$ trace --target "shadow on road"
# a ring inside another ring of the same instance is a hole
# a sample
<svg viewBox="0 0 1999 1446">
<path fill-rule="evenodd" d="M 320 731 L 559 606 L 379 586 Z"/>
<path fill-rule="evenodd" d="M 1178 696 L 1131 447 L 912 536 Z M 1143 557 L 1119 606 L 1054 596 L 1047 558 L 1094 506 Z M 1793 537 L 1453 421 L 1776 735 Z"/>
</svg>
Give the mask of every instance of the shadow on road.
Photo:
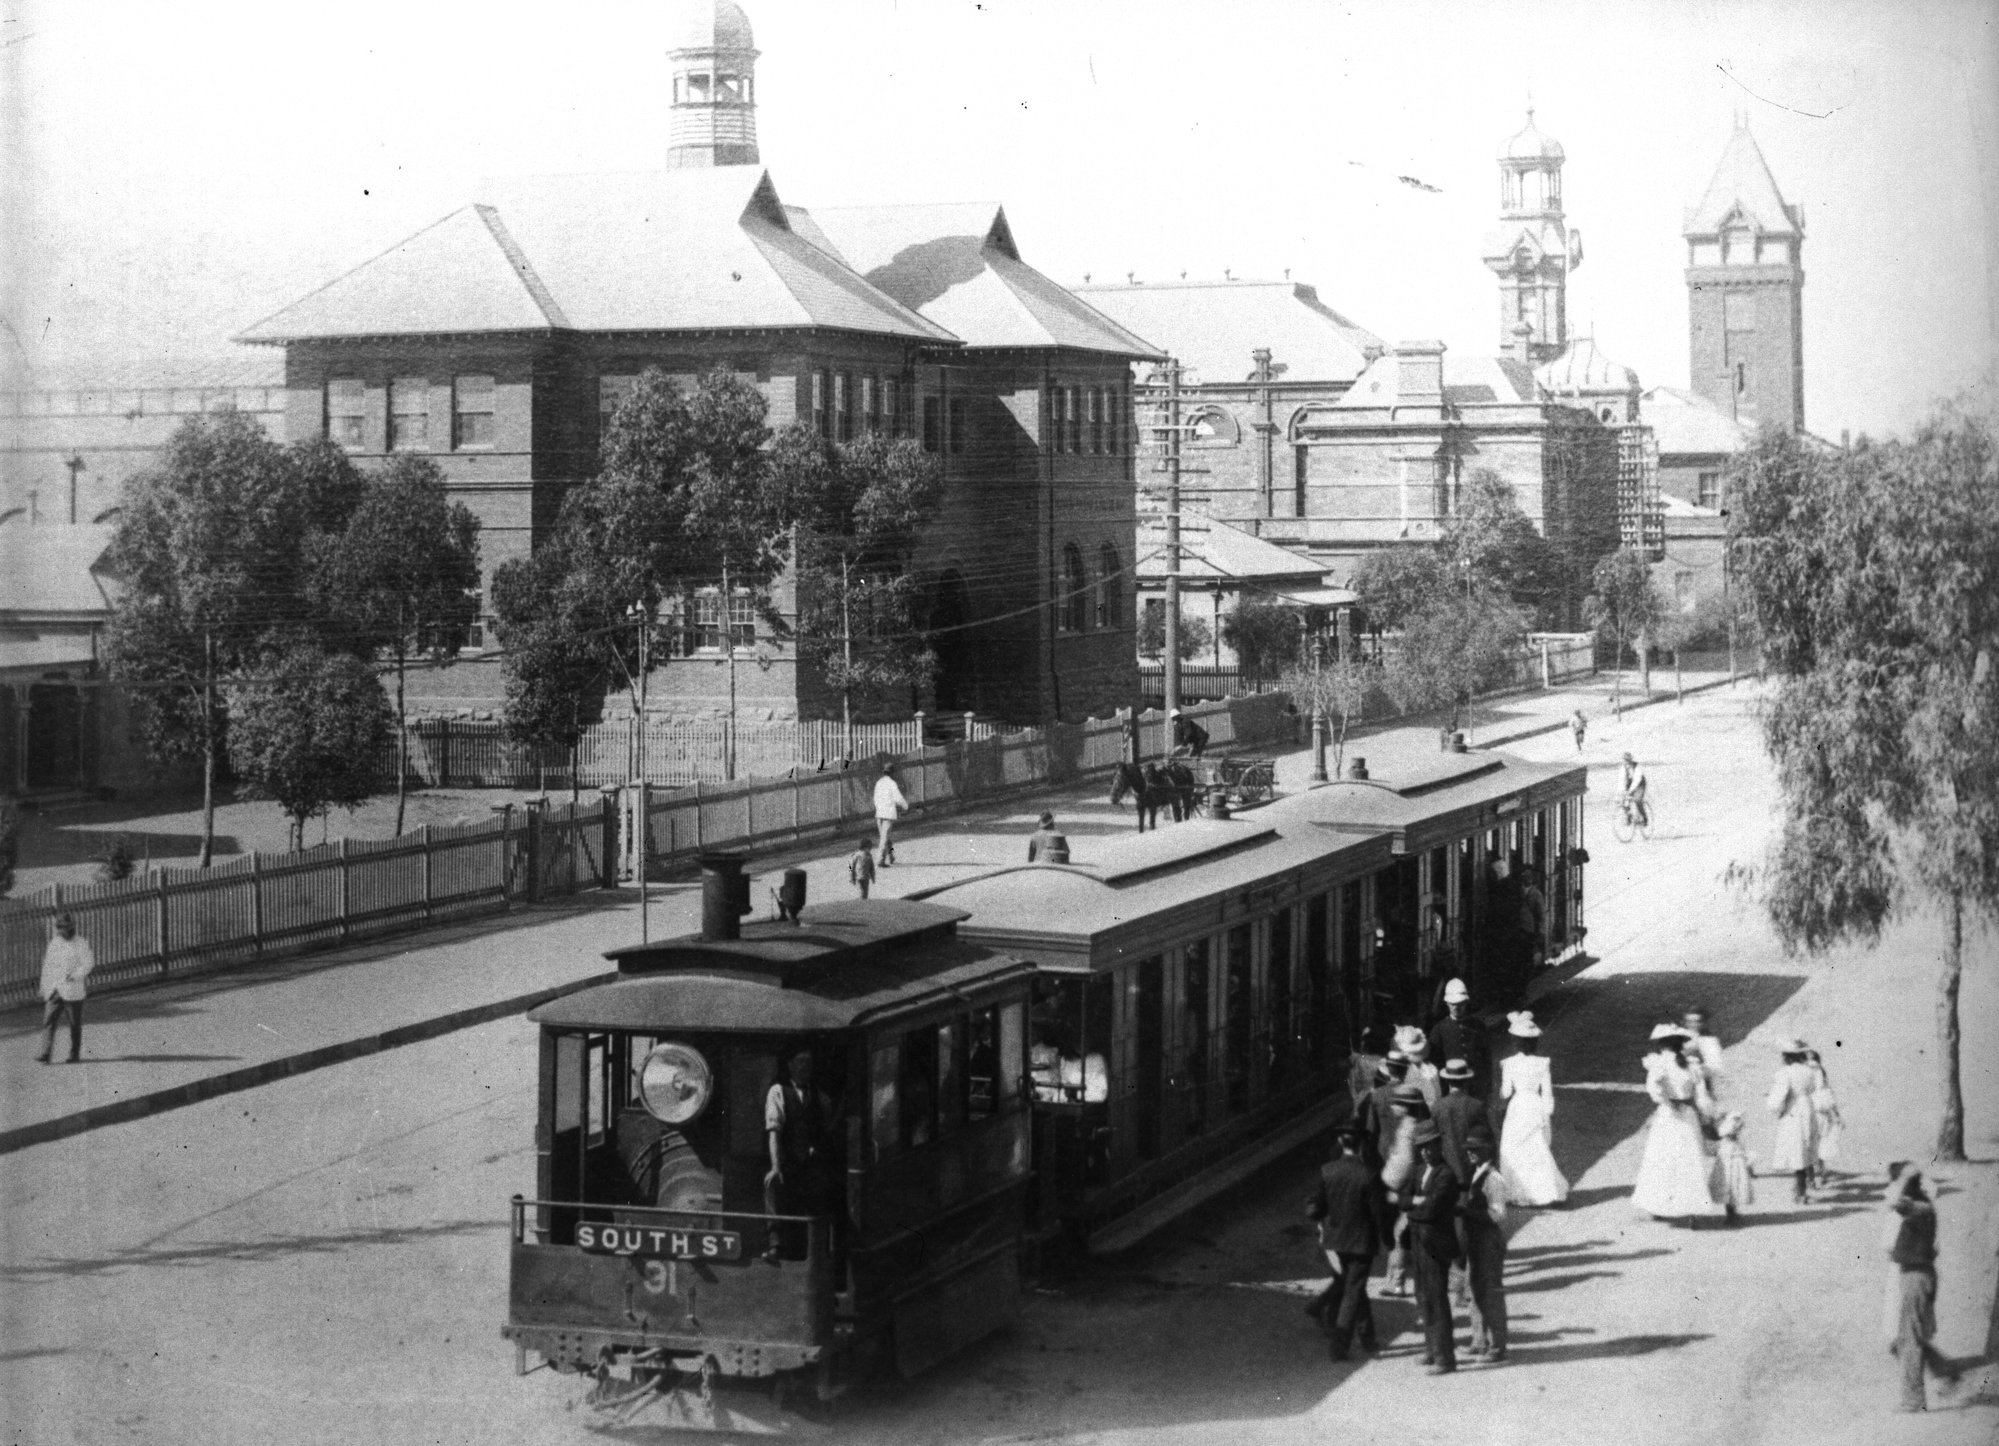
<svg viewBox="0 0 1999 1446">
<path fill-rule="evenodd" d="M 369 1246 L 414 1243 L 425 1239 L 482 1234 L 503 1235 L 507 1229 L 505 1220 L 477 1219 L 444 1222 L 404 1229 L 387 1227 L 369 1230 L 311 1235 L 286 1235 L 167 1248 L 144 1247 L 97 1257 L 51 1258 L 0 1269 L 0 1280 L 21 1284 L 116 1273 L 157 1266 L 203 1266 L 213 1262 L 266 1262 L 303 1255 L 332 1254 Z"/>
<path fill-rule="evenodd" d="M 1596 1359 L 1624 1358 L 1651 1354 L 1664 1350 L 1675 1350 L 1711 1338 L 1706 1332 L 1689 1334 L 1635 1335 L 1594 1342 L 1551 1346 L 1530 1346 L 1509 1352 L 1513 1367 L 1565 1364 Z"/>
</svg>

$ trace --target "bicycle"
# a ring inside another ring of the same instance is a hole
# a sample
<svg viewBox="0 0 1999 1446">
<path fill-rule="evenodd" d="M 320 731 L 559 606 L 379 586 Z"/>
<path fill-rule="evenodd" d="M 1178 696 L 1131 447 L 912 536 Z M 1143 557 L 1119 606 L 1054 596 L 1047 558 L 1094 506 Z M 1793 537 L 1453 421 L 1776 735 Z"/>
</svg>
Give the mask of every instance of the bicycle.
<svg viewBox="0 0 1999 1446">
<path fill-rule="evenodd" d="M 1613 823 L 1613 832 L 1620 842 L 1630 842 L 1635 838 L 1650 839 L 1656 818 L 1656 808 L 1649 797 L 1641 802 L 1625 797 L 1619 799 Z"/>
</svg>

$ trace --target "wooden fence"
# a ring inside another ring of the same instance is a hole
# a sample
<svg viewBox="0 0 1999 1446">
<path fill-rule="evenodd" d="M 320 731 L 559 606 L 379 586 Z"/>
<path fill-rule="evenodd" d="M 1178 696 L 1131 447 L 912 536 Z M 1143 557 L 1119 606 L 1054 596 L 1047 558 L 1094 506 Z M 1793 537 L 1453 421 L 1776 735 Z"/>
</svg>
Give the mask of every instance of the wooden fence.
<svg viewBox="0 0 1999 1446">
<path fill-rule="evenodd" d="M 849 731 L 836 721 L 681 724 L 649 718 L 643 730 L 647 781 L 666 786 L 739 778 L 784 776 L 798 769 L 836 768 L 847 758 L 908 751 L 921 744 L 927 722 L 921 713 L 899 723 L 856 725 Z M 430 787 L 570 788 L 573 759 L 566 749 L 529 747 L 510 740 L 497 720 L 427 719 L 409 724 L 408 763 L 411 781 Z M 585 731 L 574 756 L 575 787 L 618 786 L 636 777 L 638 731 L 633 718 L 608 718 Z M 380 776 L 393 780 L 397 755 L 392 741 L 380 756 Z"/>
<path fill-rule="evenodd" d="M 421 828 L 388 841 L 344 840 L 292 854 L 243 856 L 206 869 L 164 868 L 114 884 L 50 887 L 0 902 L 0 1007 L 34 1000 L 42 955 L 58 914 L 71 911 L 99 961 L 92 988 L 127 987 L 185 972 L 396 932 L 506 909 L 514 903 L 615 884 L 632 862 L 620 858 L 620 799 L 607 797 L 579 805 L 506 810 L 483 823 Z M 1126 727 L 1134 727 L 1148 757 L 1165 752 L 1166 719 L 1153 711 L 1135 718 L 1095 719 L 876 754 L 867 766 L 688 788 L 652 795 L 647 836 L 651 867 L 662 867 L 714 848 L 744 848 L 826 834 L 871 815 L 879 759 L 893 756 L 915 812 L 1108 772 L 1122 756 Z M 1279 694 L 1190 707 L 1218 748 L 1292 743 L 1294 722 Z"/>
<path fill-rule="evenodd" d="M 1530 634 L 1527 643 L 1508 662 L 1501 689 L 1551 685 L 1595 671 L 1594 634 Z M 1280 692 L 1278 676 L 1247 673 L 1237 667 L 1184 663 L 1181 668 L 1181 698 L 1190 702 Z M 1140 691 L 1144 700 L 1164 702 L 1164 664 L 1155 658 L 1140 660 Z M 1375 709 L 1368 711 L 1369 722 L 1394 715 Z M 1383 640 L 1383 648 L 1392 652 L 1397 642 L 1392 634 Z"/>
</svg>

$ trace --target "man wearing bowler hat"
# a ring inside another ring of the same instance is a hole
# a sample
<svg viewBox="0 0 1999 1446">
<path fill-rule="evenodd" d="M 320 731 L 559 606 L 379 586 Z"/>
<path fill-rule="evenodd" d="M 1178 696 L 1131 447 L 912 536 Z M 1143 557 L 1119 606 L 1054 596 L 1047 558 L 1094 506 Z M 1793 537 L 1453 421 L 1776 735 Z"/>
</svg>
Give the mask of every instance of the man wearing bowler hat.
<svg viewBox="0 0 1999 1446">
<path fill-rule="evenodd" d="M 1318 1222 L 1319 1243 L 1334 1277 L 1305 1310 L 1324 1324 L 1330 1336 L 1330 1357 L 1343 1362 L 1356 1335 L 1362 1350 L 1372 1352 L 1378 1345 L 1367 1288 L 1374 1258 L 1383 1236 L 1384 1199 L 1376 1175 L 1360 1157 L 1361 1129 L 1350 1122 L 1337 1129 L 1332 1157 L 1322 1168 L 1316 1189 L 1308 1204 L 1307 1215 Z"/>
<path fill-rule="evenodd" d="M 1461 1058 L 1448 1059 L 1439 1075 L 1446 1092 L 1434 1107 L 1433 1116 L 1440 1131 L 1444 1161 L 1461 1182 L 1470 1180 L 1471 1167 L 1466 1148 L 1467 1135 L 1474 1129 L 1491 1130 L 1486 1106 L 1468 1092 L 1473 1078 L 1472 1068 Z M 1450 1295 L 1455 1305 L 1464 1306 L 1470 1301 L 1464 1263 L 1460 1261 L 1453 1265 L 1450 1277 Z"/>
<path fill-rule="evenodd" d="M 1417 1283 L 1417 1304 L 1426 1340 L 1422 1361 L 1430 1375 L 1447 1374 L 1456 1371 L 1453 1315 L 1448 1292 L 1448 1274 L 1451 1262 L 1459 1256 L 1458 1219 L 1461 1184 L 1443 1158 L 1441 1133 L 1433 1121 L 1423 1121 L 1414 1134 L 1419 1164 L 1401 1198 L 1410 1225 Z"/>
</svg>

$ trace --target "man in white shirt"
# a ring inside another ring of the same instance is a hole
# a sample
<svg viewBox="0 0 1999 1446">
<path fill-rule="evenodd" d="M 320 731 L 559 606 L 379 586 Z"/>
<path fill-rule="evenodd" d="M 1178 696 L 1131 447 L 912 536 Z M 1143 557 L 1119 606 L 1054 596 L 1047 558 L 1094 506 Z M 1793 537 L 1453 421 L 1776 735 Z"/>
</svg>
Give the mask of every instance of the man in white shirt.
<svg viewBox="0 0 1999 1446">
<path fill-rule="evenodd" d="M 893 764 L 885 763 L 874 791 L 874 806 L 879 836 L 878 843 L 877 866 L 884 869 L 894 863 L 892 833 L 896 820 L 910 806 L 893 774 Z"/>
<path fill-rule="evenodd" d="M 73 916 L 63 912 L 56 921 L 56 935 L 51 938 L 45 952 L 40 982 L 40 995 L 45 1003 L 43 1048 L 37 1058 L 43 1064 L 50 1063 L 58 1024 L 67 1016 L 70 1041 L 69 1063 L 80 1058 L 83 1002 L 86 996 L 86 979 L 95 967 L 94 954 L 87 940 L 78 937 Z"/>
<path fill-rule="evenodd" d="M 1622 755 L 1621 790 L 1623 799 L 1630 807 L 1633 818 L 1641 826 L 1649 822 L 1649 812 L 1646 801 L 1648 789 L 1648 779 L 1642 767 L 1631 753 L 1627 752 Z"/>
</svg>

